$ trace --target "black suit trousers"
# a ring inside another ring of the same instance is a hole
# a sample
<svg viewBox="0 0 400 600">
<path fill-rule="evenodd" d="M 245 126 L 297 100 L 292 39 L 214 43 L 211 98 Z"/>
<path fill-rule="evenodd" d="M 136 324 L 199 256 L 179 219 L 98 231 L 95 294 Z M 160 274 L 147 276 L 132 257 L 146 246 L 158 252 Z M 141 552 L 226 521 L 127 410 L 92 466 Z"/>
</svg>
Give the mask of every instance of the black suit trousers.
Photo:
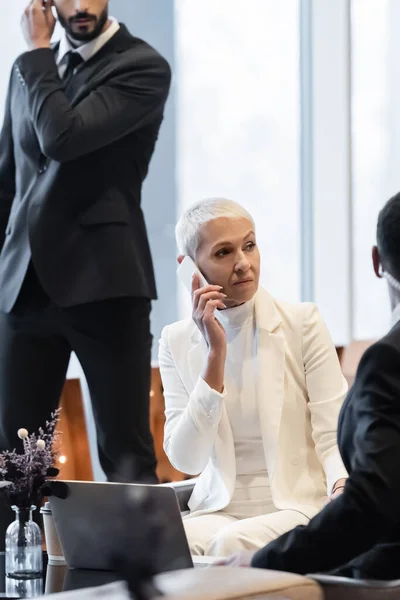
<svg viewBox="0 0 400 600">
<path fill-rule="evenodd" d="M 132 467 L 129 477 L 133 481 L 156 482 L 155 469 L 156 463 L 149 423 L 149 400 L 151 369 L 151 344 L 150 321 L 151 301 L 142 297 L 113 299 L 66 308 L 61 308 L 52 303 L 41 287 L 31 265 L 14 309 L 11 313 L 0 313 L 0 450 L 18 447 L 17 430 L 22 427 L 33 433 L 48 420 L 51 412 L 57 408 L 64 383 L 71 351 L 75 351 L 83 369 L 89 386 L 96 426 L 100 463 L 110 481 L 116 477 L 124 459 L 128 458 Z"/>
</svg>

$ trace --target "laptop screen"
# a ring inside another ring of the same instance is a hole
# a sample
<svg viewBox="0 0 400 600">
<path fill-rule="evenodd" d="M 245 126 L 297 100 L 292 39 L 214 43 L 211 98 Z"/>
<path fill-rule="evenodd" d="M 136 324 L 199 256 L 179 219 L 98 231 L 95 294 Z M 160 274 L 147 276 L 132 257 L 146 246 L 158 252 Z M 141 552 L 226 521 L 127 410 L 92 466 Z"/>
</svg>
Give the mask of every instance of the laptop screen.
<svg viewBox="0 0 400 600">
<path fill-rule="evenodd" d="M 115 565 L 113 558 L 127 556 L 133 564 L 141 564 L 150 559 L 153 569 L 158 573 L 193 567 L 192 561 L 175 493 L 172 488 L 153 485 L 65 481 L 68 488 L 68 495 L 66 499 L 51 497 L 50 504 L 66 563 L 71 568 L 113 570 Z"/>
</svg>

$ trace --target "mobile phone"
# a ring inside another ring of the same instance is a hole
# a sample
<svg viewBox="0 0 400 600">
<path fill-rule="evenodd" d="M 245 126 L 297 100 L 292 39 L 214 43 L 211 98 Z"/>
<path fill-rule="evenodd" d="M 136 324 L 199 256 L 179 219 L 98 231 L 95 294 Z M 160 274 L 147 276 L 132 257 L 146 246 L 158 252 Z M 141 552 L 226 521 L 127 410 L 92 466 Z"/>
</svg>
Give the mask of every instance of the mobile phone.
<svg viewBox="0 0 400 600">
<path fill-rule="evenodd" d="M 200 283 L 200 287 L 208 286 L 208 283 L 194 262 L 189 256 L 185 256 L 184 258 L 178 267 L 177 272 L 178 277 L 190 294 L 192 293 L 192 279 L 195 272 L 199 277 Z"/>
<path fill-rule="evenodd" d="M 42 9 L 45 10 L 48 3 L 51 3 L 51 8 L 53 15 L 54 16 L 56 20 L 58 20 L 58 16 L 57 12 L 56 7 L 51 1 L 52 0 L 42 0 Z"/>
</svg>

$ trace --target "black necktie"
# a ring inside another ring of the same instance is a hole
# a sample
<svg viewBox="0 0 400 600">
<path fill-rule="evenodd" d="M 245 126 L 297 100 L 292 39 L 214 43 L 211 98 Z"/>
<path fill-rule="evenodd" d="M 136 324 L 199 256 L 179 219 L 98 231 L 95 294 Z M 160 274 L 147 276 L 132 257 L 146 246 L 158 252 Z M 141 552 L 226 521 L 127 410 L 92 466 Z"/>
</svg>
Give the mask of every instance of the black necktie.
<svg viewBox="0 0 400 600">
<path fill-rule="evenodd" d="M 71 50 L 66 56 L 66 62 L 67 66 L 62 79 L 65 87 L 68 85 L 74 74 L 75 69 L 81 64 L 82 64 L 83 60 L 80 54 Z"/>
</svg>

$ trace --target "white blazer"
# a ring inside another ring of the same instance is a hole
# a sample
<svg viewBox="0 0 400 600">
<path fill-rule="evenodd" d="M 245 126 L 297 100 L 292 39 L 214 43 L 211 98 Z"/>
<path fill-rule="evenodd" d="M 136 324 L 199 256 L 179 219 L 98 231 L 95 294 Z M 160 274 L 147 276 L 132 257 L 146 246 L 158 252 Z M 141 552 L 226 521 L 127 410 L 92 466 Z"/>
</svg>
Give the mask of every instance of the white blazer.
<svg viewBox="0 0 400 600">
<path fill-rule="evenodd" d="M 254 298 L 258 340 L 258 385 L 257 398 L 263 443 L 273 502 L 277 508 L 298 510 L 310 518 L 321 509 L 324 497 L 330 493 L 335 482 L 347 474 L 339 453 L 336 441 L 336 432 L 339 413 L 347 388 L 331 338 L 316 306 L 310 303 L 290 304 L 276 301 L 261 287 Z M 207 357 L 207 346 L 199 330 L 190 318 L 165 327 L 162 333 L 159 350 L 159 363 L 164 390 L 166 413 L 164 448 L 171 463 L 180 471 L 195 475 L 201 473 L 189 502 L 190 511 L 199 514 L 222 510 L 230 503 L 236 482 L 236 468 L 233 437 L 223 396 L 209 387 L 201 377 Z"/>
</svg>

